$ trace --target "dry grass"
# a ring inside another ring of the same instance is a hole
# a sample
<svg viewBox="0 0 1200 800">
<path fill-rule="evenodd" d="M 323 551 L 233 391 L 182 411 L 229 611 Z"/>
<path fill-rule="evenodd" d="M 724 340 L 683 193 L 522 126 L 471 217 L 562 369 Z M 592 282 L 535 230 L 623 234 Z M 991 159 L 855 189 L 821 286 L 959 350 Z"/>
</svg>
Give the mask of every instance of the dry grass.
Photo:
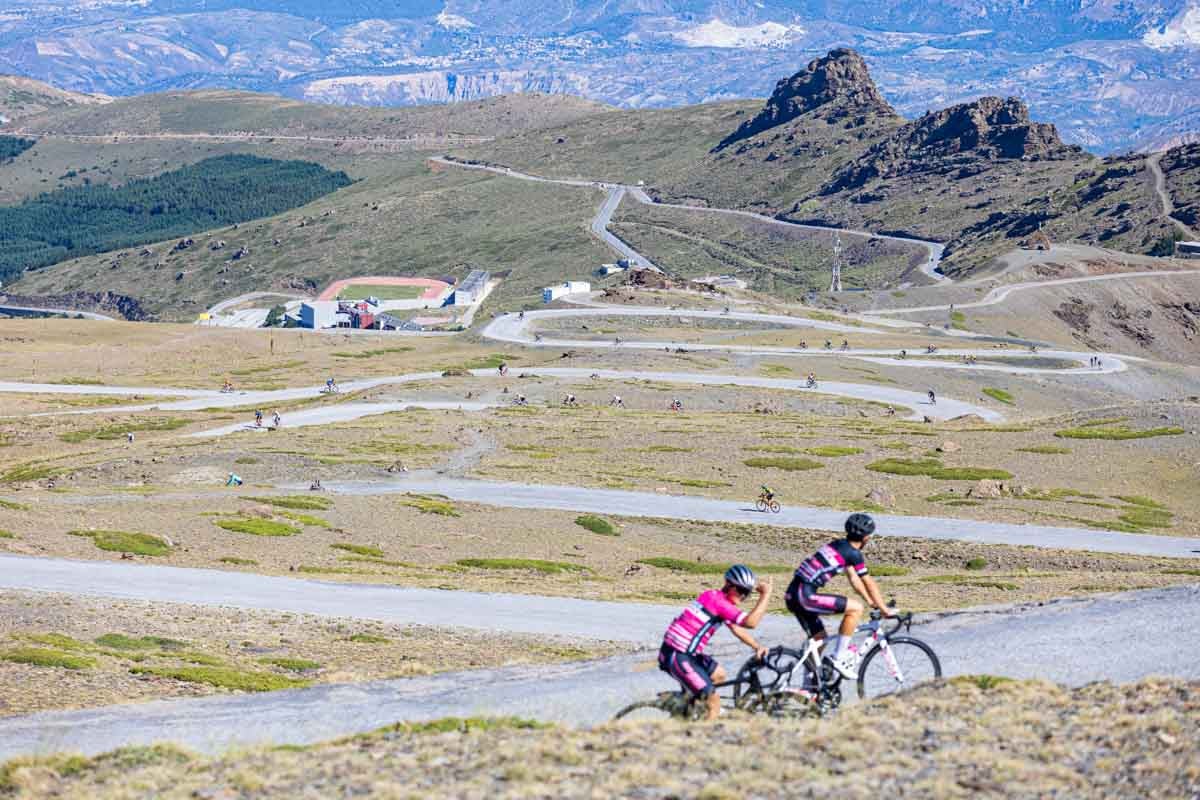
<svg viewBox="0 0 1200 800">
<path fill-rule="evenodd" d="M 451 720 L 400 726 L 315 747 L 265 749 L 205 759 L 168 747 L 132 749 L 93 759 L 65 757 L 11 762 L 2 770 L 6 785 L 25 794 L 77 798 L 101 795 L 117 800 L 145 797 L 189 798 L 211 793 L 284 799 L 312 793 L 314 776 L 320 775 L 320 795 L 487 797 L 597 797 L 796 798 L 909 796 L 946 798 L 1111 797 L 1191 797 L 1200 785 L 1200 748 L 1193 733 L 1200 724 L 1199 685 L 1176 681 L 1148 680 L 1124 686 L 1097 684 L 1078 689 L 976 676 L 918 689 L 905 696 L 850 708 L 826 721 L 781 722 L 760 718 L 728 718 L 707 729 L 680 723 L 622 723 L 585 730 L 540 728 L 520 720 Z M 797 758 L 796 741 L 803 741 L 805 758 Z M 696 748 L 696 735 L 703 735 L 708 746 Z"/>
</svg>

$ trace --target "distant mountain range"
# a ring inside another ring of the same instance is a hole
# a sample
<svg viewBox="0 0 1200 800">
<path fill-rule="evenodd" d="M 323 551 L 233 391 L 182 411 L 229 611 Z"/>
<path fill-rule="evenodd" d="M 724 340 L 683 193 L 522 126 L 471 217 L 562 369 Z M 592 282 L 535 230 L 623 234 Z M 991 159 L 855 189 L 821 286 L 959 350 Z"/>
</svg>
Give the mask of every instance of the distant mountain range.
<svg viewBox="0 0 1200 800">
<path fill-rule="evenodd" d="M 576 94 L 622 107 L 658 107 L 770 94 L 776 79 L 836 46 L 852 46 L 865 56 L 893 108 L 907 117 L 986 95 L 1021 97 L 1039 118 L 1055 122 L 1065 141 L 1099 152 L 1159 148 L 1200 136 L 1200 0 L 761 0 L 249 0 L 9 0 L 0 14 L 0 69 L 78 92 L 126 95 L 174 89 L 225 87 L 274 92 L 308 100 L 342 104 L 405 105 L 456 101 L 524 91 Z"/>
</svg>

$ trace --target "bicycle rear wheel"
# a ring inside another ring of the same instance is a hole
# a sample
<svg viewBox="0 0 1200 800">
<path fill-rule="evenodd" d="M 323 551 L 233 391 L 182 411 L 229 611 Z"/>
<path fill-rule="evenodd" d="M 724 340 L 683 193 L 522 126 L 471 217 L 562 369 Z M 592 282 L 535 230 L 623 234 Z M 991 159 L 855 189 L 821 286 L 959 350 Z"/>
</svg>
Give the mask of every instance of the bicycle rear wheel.
<svg viewBox="0 0 1200 800">
<path fill-rule="evenodd" d="M 733 698 L 736 707 L 743 708 L 765 694 L 781 688 L 784 679 L 800 668 L 799 662 L 802 656 L 801 652 L 780 646 L 771 649 L 765 659 L 760 661 L 754 656 L 743 663 L 735 678 Z"/>
<path fill-rule="evenodd" d="M 768 507 L 766 501 L 760 498 L 756 502 L 755 507 L 758 512 L 766 512 Z"/>
<path fill-rule="evenodd" d="M 747 704 L 745 710 L 751 713 L 762 713 L 774 718 L 787 719 L 794 719 L 821 714 L 821 710 L 813 695 L 794 689 L 786 689 L 772 692 L 754 698 L 753 702 Z"/>
<path fill-rule="evenodd" d="M 910 688 L 920 683 L 938 679 L 942 674 L 940 662 L 931 647 L 917 639 L 909 637 L 892 637 L 886 641 L 886 646 L 882 643 L 871 650 L 865 657 L 859 670 L 857 685 L 859 698 L 866 699 L 887 696 Z"/>
</svg>

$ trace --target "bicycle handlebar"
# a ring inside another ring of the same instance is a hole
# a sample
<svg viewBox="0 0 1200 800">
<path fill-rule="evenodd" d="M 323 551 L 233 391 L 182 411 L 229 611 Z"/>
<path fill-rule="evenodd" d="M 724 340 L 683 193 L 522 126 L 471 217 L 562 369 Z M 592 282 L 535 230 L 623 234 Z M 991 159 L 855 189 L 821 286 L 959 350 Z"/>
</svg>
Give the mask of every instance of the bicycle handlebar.
<svg viewBox="0 0 1200 800">
<path fill-rule="evenodd" d="M 907 631 L 911 632 L 911 627 L 913 615 L 911 612 L 899 615 L 893 618 L 895 622 L 894 626 L 884 632 L 885 637 L 890 636 L 898 632 L 903 628 Z M 876 630 L 881 626 L 883 619 L 882 614 L 877 610 L 873 610 L 870 615 L 871 622 L 866 625 L 860 626 L 859 630 L 868 630 L 872 631 Z"/>
</svg>

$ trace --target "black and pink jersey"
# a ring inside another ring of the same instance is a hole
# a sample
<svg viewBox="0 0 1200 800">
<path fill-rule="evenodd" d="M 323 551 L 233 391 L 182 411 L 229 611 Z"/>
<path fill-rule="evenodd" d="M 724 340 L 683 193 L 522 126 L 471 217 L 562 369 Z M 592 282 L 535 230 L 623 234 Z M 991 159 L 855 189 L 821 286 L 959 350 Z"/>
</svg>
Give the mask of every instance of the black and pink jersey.
<svg viewBox="0 0 1200 800">
<path fill-rule="evenodd" d="M 869 574 L 862 551 L 852 546 L 848 539 L 839 539 L 822 546 L 818 551 L 800 564 L 795 573 L 796 577 L 815 588 L 821 588 L 832 578 L 842 573 L 848 568 L 853 568 L 857 575 L 862 576 Z"/>
<path fill-rule="evenodd" d="M 664 635 L 664 644 L 675 650 L 689 654 L 701 654 L 716 631 L 723 624 L 743 625 L 748 614 L 742 611 L 719 590 L 713 589 L 702 593 L 673 620 Z"/>
</svg>

